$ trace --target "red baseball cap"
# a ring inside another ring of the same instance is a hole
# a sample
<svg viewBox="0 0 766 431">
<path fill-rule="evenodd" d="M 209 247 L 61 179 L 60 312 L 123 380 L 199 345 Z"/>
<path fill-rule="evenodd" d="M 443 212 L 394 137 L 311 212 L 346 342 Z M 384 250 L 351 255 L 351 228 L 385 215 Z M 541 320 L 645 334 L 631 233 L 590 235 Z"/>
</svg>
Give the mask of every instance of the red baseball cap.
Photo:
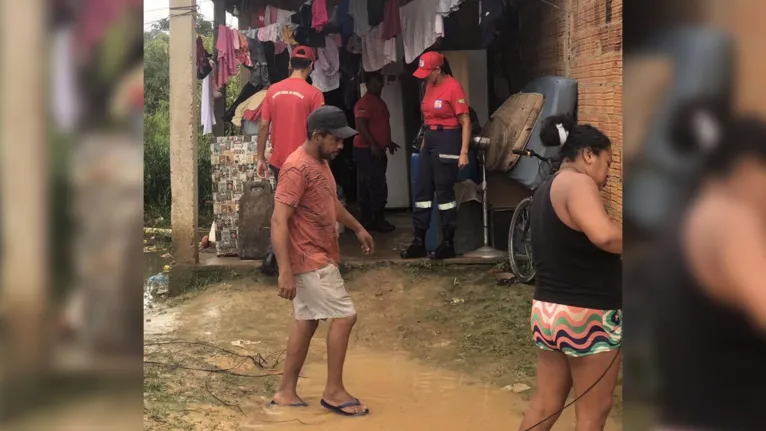
<svg viewBox="0 0 766 431">
<path fill-rule="evenodd" d="M 444 62 L 444 56 L 438 52 L 434 51 L 424 53 L 420 56 L 418 69 L 412 74 L 419 79 L 423 79 L 427 77 L 432 71 L 442 66 Z"/>
<path fill-rule="evenodd" d="M 298 46 L 292 49 L 291 58 L 298 58 L 310 60 L 311 62 L 315 62 L 316 58 L 313 48 L 305 46 Z"/>
</svg>

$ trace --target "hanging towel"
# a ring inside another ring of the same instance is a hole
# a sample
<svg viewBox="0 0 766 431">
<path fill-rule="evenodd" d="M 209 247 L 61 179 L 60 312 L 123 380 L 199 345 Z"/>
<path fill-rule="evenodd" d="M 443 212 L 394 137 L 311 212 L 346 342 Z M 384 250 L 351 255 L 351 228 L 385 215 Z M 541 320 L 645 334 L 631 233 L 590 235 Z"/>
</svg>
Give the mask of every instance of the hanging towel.
<svg viewBox="0 0 766 431">
<path fill-rule="evenodd" d="M 213 90 L 212 86 L 214 85 L 210 73 L 202 80 L 201 109 L 201 123 L 203 127 L 203 136 L 212 133 L 213 127 L 216 123 L 213 105 Z"/>
<path fill-rule="evenodd" d="M 386 40 L 382 38 L 382 26 L 378 26 L 366 34 L 362 36 L 362 64 L 365 71 L 369 72 L 381 70 L 387 63 L 396 62 L 397 58 L 396 53 L 396 40 L 392 39 Z"/>
<path fill-rule="evenodd" d="M 320 33 L 329 22 L 329 17 L 327 11 L 327 0 L 314 0 L 312 6 L 312 22 L 311 27 Z"/>
<path fill-rule="evenodd" d="M 361 36 L 372 30 L 369 24 L 369 19 L 367 5 L 367 0 L 349 0 L 349 5 L 348 14 L 353 17 L 355 33 Z"/>
<path fill-rule="evenodd" d="M 325 48 L 317 48 L 317 58 L 311 76 L 313 85 L 322 92 L 328 92 L 339 88 L 340 84 L 340 63 L 338 46 L 333 35 L 327 35 L 325 42 Z"/>
<path fill-rule="evenodd" d="M 218 36 L 216 46 L 218 53 L 217 79 L 216 88 L 221 89 L 228 81 L 229 77 L 237 73 L 237 65 L 234 46 L 233 35 L 229 28 L 224 25 L 220 25 L 218 29 Z"/>
<path fill-rule="evenodd" d="M 397 0 L 386 0 L 382 28 L 383 26 L 382 37 L 387 40 L 394 38 L 401 33 L 401 27 L 399 1 Z"/>
<path fill-rule="evenodd" d="M 433 45 L 439 38 L 444 36 L 444 29 L 443 16 L 437 12 L 441 0 L 414 0 L 400 8 L 400 18 L 401 22 L 402 38 L 404 49 L 405 62 L 410 63 L 416 60 L 420 54 Z"/>
</svg>

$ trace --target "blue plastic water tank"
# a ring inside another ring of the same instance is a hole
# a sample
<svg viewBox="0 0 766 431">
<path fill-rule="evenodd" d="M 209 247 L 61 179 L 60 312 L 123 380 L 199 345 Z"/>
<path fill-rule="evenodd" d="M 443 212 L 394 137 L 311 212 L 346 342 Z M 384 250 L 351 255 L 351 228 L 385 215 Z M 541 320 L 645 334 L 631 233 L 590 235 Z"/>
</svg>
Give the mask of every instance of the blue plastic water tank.
<svg viewBox="0 0 766 431">
<path fill-rule="evenodd" d="M 428 251 L 434 251 L 441 241 L 441 222 L 436 200 L 434 195 L 432 206 L 432 212 L 431 221 L 426 236 L 426 247 Z M 481 180 L 481 173 L 476 152 L 473 150 L 469 150 L 469 165 L 460 171 L 458 177 L 458 183 L 470 179 L 478 184 Z M 412 194 L 412 206 L 414 209 L 414 195 L 418 170 L 419 157 L 419 153 L 412 153 L 410 163 L 410 178 Z"/>
</svg>

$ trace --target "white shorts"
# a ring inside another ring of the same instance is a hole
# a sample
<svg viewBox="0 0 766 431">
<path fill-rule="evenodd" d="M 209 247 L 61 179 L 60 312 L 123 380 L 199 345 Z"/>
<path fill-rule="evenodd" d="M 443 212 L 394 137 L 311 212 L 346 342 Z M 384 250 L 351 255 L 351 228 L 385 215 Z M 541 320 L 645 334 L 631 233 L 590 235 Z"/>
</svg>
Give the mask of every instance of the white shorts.
<svg viewBox="0 0 766 431">
<path fill-rule="evenodd" d="M 294 319 L 299 320 L 321 320 L 351 317 L 356 314 L 355 308 L 345 287 L 344 281 L 338 269 L 335 265 L 330 264 L 320 269 L 313 271 L 296 275 L 296 295 L 293 300 L 294 308 Z"/>
</svg>

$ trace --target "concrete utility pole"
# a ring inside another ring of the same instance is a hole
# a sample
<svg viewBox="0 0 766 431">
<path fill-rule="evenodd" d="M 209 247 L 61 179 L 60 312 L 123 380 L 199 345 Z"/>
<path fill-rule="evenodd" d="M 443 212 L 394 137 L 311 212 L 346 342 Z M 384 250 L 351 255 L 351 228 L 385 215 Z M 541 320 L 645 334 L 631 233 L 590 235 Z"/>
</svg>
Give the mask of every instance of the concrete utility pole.
<svg viewBox="0 0 766 431">
<path fill-rule="evenodd" d="M 172 240 L 175 260 L 178 265 L 197 265 L 199 256 L 197 236 L 198 226 L 198 167 L 197 130 L 199 122 L 199 114 L 195 99 L 197 82 L 196 77 L 196 63 L 194 15 L 188 11 L 195 10 L 196 0 L 170 0 L 170 45 L 169 49 L 170 101 L 170 154 L 172 202 L 171 207 Z"/>
<path fill-rule="evenodd" d="M 4 391 L 4 383 L 10 384 L 9 393 L 18 395 L 21 388 L 29 389 L 37 378 L 43 375 L 48 360 L 46 320 L 49 279 L 49 198 L 48 192 L 49 180 L 48 148 L 44 125 L 39 124 L 47 112 L 44 92 L 47 69 L 39 62 L 15 60 L 38 52 L 38 60 L 46 50 L 45 8 L 40 1 L 4 2 L 0 6 L 0 45 L 4 54 L 0 64 L 0 115 L 0 194 L 2 257 L 0 291 L 0 317 L 5 323 L 7 345 L 0 359 L 0 394 Z M 12 402 L 13 399 L 0 400 L 0 417 L 3 412 L 3 401 Z M 36 113 L 40 116 L 35 120 L 29 113 Z"/>
</svg>

